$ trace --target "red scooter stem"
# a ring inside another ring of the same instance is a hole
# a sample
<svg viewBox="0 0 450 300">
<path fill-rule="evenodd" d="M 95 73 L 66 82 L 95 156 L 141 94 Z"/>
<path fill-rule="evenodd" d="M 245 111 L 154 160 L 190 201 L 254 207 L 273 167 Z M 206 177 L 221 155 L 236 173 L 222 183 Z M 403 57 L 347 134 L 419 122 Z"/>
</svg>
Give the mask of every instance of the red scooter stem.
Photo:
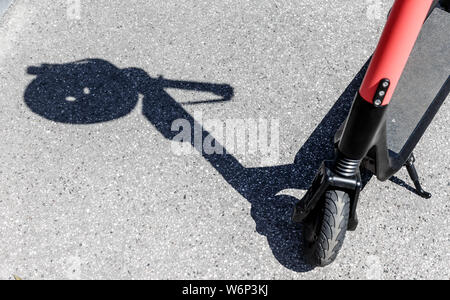
<svg viewBox="0 0 450 300">
<path fill-rule="evenodd" d="M 389 79 L 391 85 L 384 98 L 382 105 L 389 104 L 399 80 L 408 60 L 433 1 L 434 0 L 396 0 L 392 9 L 378 45 L 372 59 L 365 77 L 359 91 L 362 98 L 372 104 L 381 79 Z"/>
</svg>

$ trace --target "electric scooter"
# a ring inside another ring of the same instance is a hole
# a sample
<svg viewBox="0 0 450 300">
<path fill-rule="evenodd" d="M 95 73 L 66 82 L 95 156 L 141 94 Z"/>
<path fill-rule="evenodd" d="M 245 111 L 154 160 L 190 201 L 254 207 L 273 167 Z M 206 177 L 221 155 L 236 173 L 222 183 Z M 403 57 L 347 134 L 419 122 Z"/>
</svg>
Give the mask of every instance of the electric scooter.
<svg viewBox="0 0 450 300">
<path fill-rule="evenodd" d="M 430 198 L 431 194 L 422 188 L 414 163 L 413 151 L 429 125 L 450 92 L 450 0 L 396 0 L 389 14 L 387 22 L 378 45 L 372 57 L 364 79 L 355 97 L 350 113 L 334 138 L 336 153 L 333 160 L 323 162 L 311 186 L 303 198 L 295 205 L 293 221 L 303 223 L 304 253 L 306 260 L 314 266 L 327 266 L 335 260 L 343 244 L 346 232 L 356 230 L 358 223 L 356 211 L 362 185 L 361 172 L 369 171 L 382 181 L 389 179 L 403 167 L 406 167 L 418 194 L 424 198 Z"/>
</svg>

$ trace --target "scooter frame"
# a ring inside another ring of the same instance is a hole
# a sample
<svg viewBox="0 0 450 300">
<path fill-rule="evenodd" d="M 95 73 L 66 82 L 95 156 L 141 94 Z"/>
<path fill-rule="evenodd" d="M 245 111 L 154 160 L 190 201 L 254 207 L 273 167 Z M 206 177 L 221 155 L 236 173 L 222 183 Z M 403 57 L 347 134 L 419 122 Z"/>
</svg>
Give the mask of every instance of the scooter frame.
<svg viewBox="0 0 450 300">
<path fill-rule="evenodd" d="M 349 116 L 335 137 L 336 151 L 336 158 L 332 161 L 325 161 L 318 172 L 311 187 L 302 200 L 296 205 L 293 220 L 300 223 L 312 212 L 323 196 L 326 191 L 331 189 L 342 190 L 350 195 L 351 205 L 348 229 L 355 230 L 358 223 L 356 215 L 356 209 L 360 192 L 362 187 L 360 172 L 361 167 L 368 169 L 376 175 L 379 180 L 384 181 L 390 178 L 404 166 L 406 166 L 419 194 L 427 199 L 432 195 L 422 190 L 414 165 L 413 151 L 450 91 L 450 76 L 446 81 L 402 149 L 399 154 L 393 155 L 388 148 L 387 141 L 386 111 L 424 23 L 427 17 L 438 4 L 438 0 L 396 0 L 390 13 L 385 27 L 360 88 L 354 100 Z"/>
</svg>

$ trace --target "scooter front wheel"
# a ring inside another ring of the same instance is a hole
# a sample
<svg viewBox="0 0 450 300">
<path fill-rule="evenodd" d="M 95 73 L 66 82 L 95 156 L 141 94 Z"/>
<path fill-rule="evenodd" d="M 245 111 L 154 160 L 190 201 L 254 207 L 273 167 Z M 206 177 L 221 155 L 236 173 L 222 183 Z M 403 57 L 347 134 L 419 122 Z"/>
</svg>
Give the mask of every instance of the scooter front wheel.
<svg viewBox="0 0 450 300">
<path fill-rule="evenodd" d="M 303 230 L 304 238 L 304 252 L 307 262 L 314 266 L 324 267 L 332 263 L 336 258 L 343 244 L 345 237 L 348 225 L 350 210 L 350 198 L 348 194 L 342 191 L 336 190 L 331 190 L 326 192 L 323 201 L 318 206 L 304 222 Z"/>
</svg>

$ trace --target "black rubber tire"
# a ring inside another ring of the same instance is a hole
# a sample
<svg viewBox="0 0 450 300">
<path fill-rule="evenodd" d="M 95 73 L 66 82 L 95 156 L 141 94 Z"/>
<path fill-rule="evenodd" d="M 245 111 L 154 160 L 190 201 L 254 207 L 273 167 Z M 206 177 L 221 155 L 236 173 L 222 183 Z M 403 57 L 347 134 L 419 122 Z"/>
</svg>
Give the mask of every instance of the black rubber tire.
<svg viewBox="0 0 450 300">
<path fill-rule="evenodd" d="M 348 225 L 350 210 L 350 198 L 348 194 L 342 191 L 331 190 L 326 192 L 323 200 L 313 213 L 306 219 L 303 227 L 304 233 L 304 251 L 305 257 L 308 263 L 314 266 L 324 267 L 332 263 L 336 258 L 343 245 Z"/>
</svg>

